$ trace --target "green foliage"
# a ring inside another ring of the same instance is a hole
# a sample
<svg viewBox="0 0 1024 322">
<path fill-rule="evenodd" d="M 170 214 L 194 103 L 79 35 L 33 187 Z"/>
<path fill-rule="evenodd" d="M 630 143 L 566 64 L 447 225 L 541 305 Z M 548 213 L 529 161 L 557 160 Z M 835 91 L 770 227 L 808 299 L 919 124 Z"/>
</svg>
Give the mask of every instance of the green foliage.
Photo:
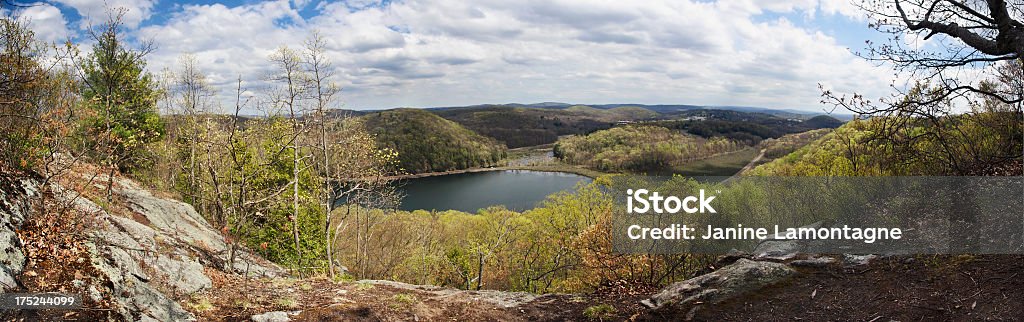
<svg viewBox="0 0 1024 322">
<path fill-rule="evenodd" d="M 418 299 L 414 296 L 416 295 L 401 293 L 399 294 L 395 294 L 392 298 L 392 299 L 395 303 L 403 305 L 407 305 L 412 304 L 418 301 Z"/>
<path fill-rule="evenodd" d="M 686 162 L 706 158 L 718 154 L 735 151 L 744 147 L 733 141 L 721 138 L 704 139 L 678 133 L 663 127 L 645 126 L 624 126 L 596 132 L 590 135 L 570 137 L 559 141 L 554 148 L 555 156 L 570 164 L 584 165 L 602 171 L 631 171 L 635 172 L 654 171 L 670 171 L 681 166 Z"/>
<path fill-rule="evenodd" d="M 978 100 L 970 102 L 972 111 L 961 114 L 946 114 L 954 108 L 953 103 L 941 86 L 935 86 L 920 82 L 898 101 L 891 104 L 891 112 L 864 120 L 856 120 L 841 127 L 812 144 L 754 170 L 754 175 L 837 176 L 914 175 L 1020 175 L 1024 146 L 1024 118 L 1020 103 L 1006 103 L 987 95 L 979 94 Z M 1017 75 L 991 82 L 982 82 L 981 88 L 992 91 L 1004 91 L 1008 93 L 1020 93 L 1019 78 L 1024 73 L 1018 62 L 1001 65 L 1010 74 Z"/>
<path fill-rule="evenodd" d="M 765 150 L 764 158 L 769 160 L 785 156 L 808 144 L 821 138 L 831 132 L 831 129 L 824 128 L 822 129 L 814 130 L 798 133 L 788 134 L 776 139 L 768 139 L 760 143 L 760 147 Z"/>
<path fill-rule="evenodd" d="M 119 21 L 108 22 L 105 30 L 98 35 L 92 51 L 81 66 L 84 75 L 82 95 L 86 102 L 85 106 L 94 112 L 93 116 L 85 120 L 90 132 L 85 134 L 89 146 L 101 153 L 108 153 L 112 161 L 122 172 L 143 166 L 148 159 L 145 144 L 159 140 L 164 133 L 164 125 L 159 116 L 156 105 L 158 94 L 155 82 L 150 74 L 145 71 L 145 50 L 136 50 L 128 48 L 121 37 Z"/>
<path fill-rule="evenodd" d="M 690 275 L 692 268 L 701 267 L 708 258 L 685 255 L 638 255 L 616 254 L 612 252 L 610 229 L 613 199 L 598 183 L 579 186 L 575 192 L 564 192 L 550 196 L 540 207 L 521 213 L 498 207 L 483 209 L 475 214 L 453 211 L 438 212 L 416 211 L 386 211 L 375 209 L 337 209 L 347 215 L 336 216 L 350 228 L 340 232 L 339 238 L 350 242 L 338 245 L 336 252 L 354 275 L 366 279 L 387 279 L 419 284 L 441 285 L 466 289 L 493 289 L 538 292 L 575 292 L 588 291 L 606 283 L 624 281 L 641 285 L 662 285 Z M 359 241 L 366 236 L 372 236 L 371 242 L 363 244 Z"/>
<path fill-rule="evenodd" d="M 494 140 L 477 134 L 453 122 L 426 111 L 415 109 L 398 109 L 368 114 L 362 117 L 367 130 L 375 135 L 379 145 L 397 151 L 401 169 L 410 173 L 433 172 L 492 166 L 505 157 L 506 148 Z"/>
<path fill-rule="evenodd" d="M 1022 147 L 1021 115 L 1017 113 L 1001 112 L 983 112 L 979 113 L 943 117 L 937 124 L 923 119 L 912 120 L 897 133 L 885 132 L 890 123 L 884 117 L 850 122 L 809 145 L 803 147 L 790 154 L 758 167 L 752 171 L 752 175 L 807 176 L 874 176 L 897 175 L 936 175 L 960 173 L 964 170 L 983 169 L 996 162 L 1015 159 L 1019 160 Z M 950 134 L 944 138 L 934 134 L 939 132 Z"/>
<path fill-rule="evenodd" d="M 240 236 L 249 247 L 257 250 L 267 259 L 287 265 L 316 266 L 325 260 L 322 255 L 327 243 L 323 239 L 325 215 L 316 196 L 322 186 L 306 160 L 299 163 L 299 214 L 297 218 L 300 235 L 299 253 L 296 253 L 291 227 L 292 221 L 292 201 L 289 194 L 264 199 L 265 194 L 290 186 L 294 167 L 292 148 L 286 139 L 290 134 L 291 126 L 289 120 L 279 117 L 274 117 L 267 119 L 249 121 L 245 129 L 236 135 L 248 140 L 235 140 L 231 150 L 242 162 L 230 165 L 233 169 L 222 169 L 223 172 L 233 171 L 237 175 L 223 180 L 246 180 L 236 182 L 240 193 L 249 193 L 242 198 L 249 200 L 264 200 L 250 207 L 258 211 L 251 220 L 240 220 L 232 224 L 232 232 Z M 226 194 L 204 198 L 230 198 Z M 200 170 L 205 170 L 206 166 L 200 163 Z M 232 200 L 222 200 L 226 204 Z M 217 210 L 209 208 L 211 213 Z"/>
<path fill-rule="evenodd" d="M 196 311 L 200 312 L 204 312 L 212 310 L 215 308 L 214 306 L 206 296 L 197 295 L 193 295 L 187 303 L 187 305 Z"/>
</svg>

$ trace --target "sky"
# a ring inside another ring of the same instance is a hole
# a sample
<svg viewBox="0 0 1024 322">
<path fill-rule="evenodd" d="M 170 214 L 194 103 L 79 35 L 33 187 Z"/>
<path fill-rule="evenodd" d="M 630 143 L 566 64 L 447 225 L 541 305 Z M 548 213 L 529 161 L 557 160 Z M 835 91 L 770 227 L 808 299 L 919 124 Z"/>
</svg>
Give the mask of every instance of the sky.
<svg viewBox="0 0 1024 322">
<path fill-rule="evenodd" d="M 259 96 L 269 86 L 264 80 L 272 67 L 267 57 L 281 45 L 298 49 L 314 30 L 326 37 L 328 54 L 336 70 L 335 82 L 343 88 L 336 108 L 359 109 L 454 106 L 497 103 L 567 102 L 588 104 L 621 103 L 751 106 L 819 112 L 830 108 L 821 104 L 819 84 L 832 91 L 880 97 L 888 93 L 893 71 L 856 57 L 852 51 L 862 50 L 866 39 L 878 40 L 883 36 L 868 28 L 864 15 L 845 0 L 732 0 L 710 1 L 678 0 L 614 1 L 550 0 L 320 1 L 314 0 L 278 1 L 58 0 L 39 3 L 20 12 L 42 40 L 60 42 L 69 39 L 89 46 L 84 30 L 107 19 L 106 8 L 120 7 L 129 10 L 124 18 L 127 34 L 135 41 L 153 41 L 157 49 L 147 56 L 149 72 L 173 70 L 182 54 L 192 54 L 226 106 L 232 106 L 236 79 L 241 77 L 249 95 Z"/>
</svg>

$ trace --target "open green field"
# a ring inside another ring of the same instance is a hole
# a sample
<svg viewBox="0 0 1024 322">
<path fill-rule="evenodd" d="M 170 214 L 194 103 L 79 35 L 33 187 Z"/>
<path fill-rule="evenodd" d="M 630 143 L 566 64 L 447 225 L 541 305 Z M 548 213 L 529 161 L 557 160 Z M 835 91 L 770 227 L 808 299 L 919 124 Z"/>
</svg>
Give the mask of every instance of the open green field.
<svg viewBox="0 0 1024 322">
<path fill-rule="evenodd" d="M 675 173 L 686 176 L 731 176 L 740 170 L 758 155 L 759 151 L 754 148 L 747 148 L 735 152 L 722 154 L 709 158 L 686 163 L 681 168 L 677 168 Z"/>
</svg>

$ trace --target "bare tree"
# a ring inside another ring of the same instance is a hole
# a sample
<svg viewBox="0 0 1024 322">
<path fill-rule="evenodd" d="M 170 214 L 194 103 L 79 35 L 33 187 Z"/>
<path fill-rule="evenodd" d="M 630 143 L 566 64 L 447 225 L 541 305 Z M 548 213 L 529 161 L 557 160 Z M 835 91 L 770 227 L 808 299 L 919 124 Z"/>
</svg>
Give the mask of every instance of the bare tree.
<svg viewBox="0 0 1024 322">
<path fill-rule="evenodd" d="M 1009 86 L 991 86 L 998 78 L 999 70 L 1020 68 L 1024 47 L 1024 0 L 864 0 L 856 4 L 869 15 L 871 28 L 888 35 L 884 43 L 869 42 L 866 51 L 857 54 L 871 61 L 892 67 L 912 82 L 907 88 L 893 84 L 894 94 L 874 102 L 858 94 L 848 95 L 837 94 L 823 88 L 823 103 L 841 107 L 857 114 L 875 117 L 876 134 L 867 139 L 887 141 L 896 146 L 911 146 L 916 142 L 927 141 L 929 145 L 938 145 L 941 152 L 927 156 L 951 173 L 965 174 L 1021 157 L 1021 153 L 987 152 L 976 149 L 978 136 L 967 135 L 958 125 L 966 120 L 960 116 L 967 106 L 978 106 L 990 101 L 1009 106 L 1008 113 L 999 114 L 1011 120 L 1006 131 L 1020 131 L 1013 120 L 1019 118 L 1024 93 Z M 913 127 L 924 131 L 909 131 Z M 979 112 L 975 109 L 966 113 Z"/>
<path fill-rule="evenodd" d="M 278 92 L 273 94 L 273 102 L 276 107 L 286 109 L 292 126 L 292 134 L 290 142 L 292 152 L 293 174 L 291 183 L 292 189 L 292 214 L 289 219 L 292 223 L 292 227 L 296 253 L 301 259 L 301 251 L 299 229 L 298 225 L 299 219 L 299 195 L 300 173 L 303 158 L 300 158 L 301 139 L 306 129 L 302 116 L 305 111 L 302 100 L 306 97 L 308 76 L 303 68 L 301 59 L 297 53 L 286 46 L 282 46 L 270 56 L 270 60 L 277 68 L 276 73 L 271 76 L 270 80 L 281 84 L 283 88 Z"/>
<path fill-rule="evenodd" d="M 180 123 L 177 127 L 182 145 L 187 149 L 187 161 L 182 166 L 187 167 L 188 174 L 186 195 L 193 204 L 202 209 L 207 209 L 204 194 L 199 190 L 206 185 L 201 184 L 202 169 L 213 171 L 213 167 L 210 163 L 211 158 L 212 140 L 208 140 L 211 133 L 209 118 L 211 100 L 214 95 L 214 91 L 203 73 L 199 70 L 195 56 L 190 54 L 183 54 L 179 59 L 179 70 L 172 75 L 172 85 L 169 89 L 173 105 L 180 114 Z M 200 157 L 198 151 L 202 143 L 206 145 L 206 164 L 199 164 Z M 223 225 L 223 213 L 214 218 L 217 224 Z M 201 122 L 205 127 L 205 131 L 200 127 Z"/>
<path fill-rule="evenodd" d="M 1016 103 L 1022 100 L 1019 94 L 988 91 L 965 81 L 958 75 L 965 68 L 984 68 L 997 62 L 1019 60 L 1024 53 L 1024 1 L 986 0 L 871 0 L 860 3 L 860 7 L 869 13 L 872 28 L 889 35 L 888 42 L 881 44 L 871 43 L 864 57 L 879 62 L 891 63 L 897 70 L 910 72 L 915 76 L 934 80 L 940 83 L 945 93 L 936 100 L 976 93 L 992 97 L 1007 103 Z M 929 40 L 933 38 L 938 44 L 932 50 L 919 46 L 916 40 Z"/>
<path fill-rule="evenodd" d="M 329 275 L 333 278 L 336 272 L 334 261 L 331 233 L 333 205 L 336 199 L 334 185 L 337 179 L 332 175 L 337 171 L 332 171 L 332 161 L 331 154 L 335 153 L 333 144 L 330 139 L 329 132 L 333 123 L 327 112 L 336 95 L 340 92 L 340 87 L 331 80 L 335 73 L 330 60 L 326 54 L 326 44 L 320 33 L 315 31 L 305 43 L 305 63 L 307 72 L 309 76 L 309 89 L 315 101 L 314 124 L 319 131 L 317 140 L 320 151 L 320 159 L 317 163 L 321 177 L 322 190 L 321 197 L 321 205 L 325 215 L 323 236 L 326 246 L 325 253 L 328 264 Z"/>
</svg>

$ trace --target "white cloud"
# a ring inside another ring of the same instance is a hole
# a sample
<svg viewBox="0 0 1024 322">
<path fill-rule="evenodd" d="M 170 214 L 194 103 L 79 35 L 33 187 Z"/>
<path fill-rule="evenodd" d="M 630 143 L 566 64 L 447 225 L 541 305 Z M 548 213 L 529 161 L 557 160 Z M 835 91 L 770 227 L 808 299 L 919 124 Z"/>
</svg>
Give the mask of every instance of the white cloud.
<svg viewBox="0 0 1024 322">
<path fill-rule="evenodd" d="M 29 20 L 31 29 L 35 32 L 36 38 L 43 41 L 52 42 L 64 40 L 70 35 L 67 28 L 67 22 L 59 9 L 49 4 L 39 4 L 34 6 L 28 7 L 18 12 L 21 17 Z"/>
<path fill-rule="evenodd" d="M 152 14 L 152 10 L 157 0 L 55 0 L 53 1 L 73 8 L 82 16 L 86 18 L 81 21 L 80 27 L 84 28 L 88 27 L 90 23 L 94 24 L 98 24 L 107 20 L 110 9 L 122 8 L 127 10 L 123 18 L 123 23 L 129 28 L 136 28 Z"/>
<path fill-rule="evenodd" d="M 867 16 L 852 0 L 820 0 L 819 6 L 822 12 L 833 15 L 839 15 L 858 20 L 859 21 L 865 21 Z"/>
<path fill-rule="evenodd" d="M 508 102 L 563 101 L 588 103 L 617 102 L 743 105 L 820 110 L 818 82 L 840 91 L 869 90 L 867 95 L 882 94 L 891 75 L 853 56 L 833 38 L 815 30 L 798 27 L 784 19 L 765 21 L 755 16 L 768 12 L 805 13 L 824 19 L 843 19 L 827 15 L 854 16 L 840 0 L 768 1 L 722 1 L 715 3 L 692 1 L 628 1 L 528 0 L 519 1 L 483 0 L 470 4 L 456 0 L 395 2 L 385 6 L 368 2 L 316 3 L 316 15 L 303 19 L 291 1 L 281 0 L 228 7 L 220 4 L 184 6 L 164 23 L 139 28 L 138 36 L 157 40 L 158 50 L 150 58 L 152 70 L 174 66 L 176 57 L 185 52 L 196 54 L 199 64 L 228 97 L 239 74 L 255 88 L 268 70 L 267 56 L 281 44 L 298 48 L 313 29 L 327 38 L 329 54 L 338 70 L 338 82 L 344 86 L 343 97 L 347 108 L 379 108 L 401 106 L 440 106 Z"/>
</svg>

